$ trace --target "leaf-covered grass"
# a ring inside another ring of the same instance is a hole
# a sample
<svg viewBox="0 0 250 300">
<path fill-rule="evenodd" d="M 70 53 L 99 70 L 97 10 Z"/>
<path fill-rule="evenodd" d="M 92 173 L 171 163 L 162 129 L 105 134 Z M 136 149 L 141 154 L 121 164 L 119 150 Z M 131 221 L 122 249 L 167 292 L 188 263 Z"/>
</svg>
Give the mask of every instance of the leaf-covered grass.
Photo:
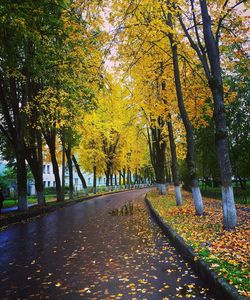
<svg viewBox="0 0 250 300">
<path fill-rule="evenodd" d="M 250 297 L 249 272 L 249 259 L 250 247 L 249 238 L 250 234 L 249 209 L 245 206 L 241 205 L 237 205 L 238 210 L 238 225 L 235 230 L 227 231 L 223 229 L 222 222 L 222 212 L 221 201 L 203 197 L 205 209 L 205 216 L 196 216 L 193 204 L 191 192 L 182 191 L 184 202 L 183 206 L 180 208 L 176 206 L 172 188 L 169 192 L 166 196 L 161 196 L 156 192 L 149 192 L 148 197 L 153 206 L 164 219 L 185 241 L 188 245 L 192 246 L 198 257 L 202 258 L 209 263 L 210 267 L 214 269 L 218 275 L 223 277 L 238 290 L 241 295 Z"/>
</svg>

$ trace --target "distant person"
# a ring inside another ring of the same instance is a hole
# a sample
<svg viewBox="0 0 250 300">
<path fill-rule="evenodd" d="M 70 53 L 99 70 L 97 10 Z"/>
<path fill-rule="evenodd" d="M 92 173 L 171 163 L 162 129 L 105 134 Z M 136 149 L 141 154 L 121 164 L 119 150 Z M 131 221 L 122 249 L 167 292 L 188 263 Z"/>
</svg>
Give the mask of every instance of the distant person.
<svg viewBox="0 0 250 300">
<path fill-rule="evenodd" d="M 4 197 L 2 188 L 0 186 L 0 214 L 3 206 L 4 198 Z"/>
</svg>

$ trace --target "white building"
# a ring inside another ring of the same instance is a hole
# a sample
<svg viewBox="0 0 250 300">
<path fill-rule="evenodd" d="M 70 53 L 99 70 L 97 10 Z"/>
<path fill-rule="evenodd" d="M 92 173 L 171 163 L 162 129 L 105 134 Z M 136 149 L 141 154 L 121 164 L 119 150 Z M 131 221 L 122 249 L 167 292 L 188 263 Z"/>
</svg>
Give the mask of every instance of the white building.
<svg viewBox="0 0 250 300">
<path fill-rule="evenodd" d="M 52 163 L 44 163 L 43 166 L 43 179 L 44 187 L 54 187 L 56 186 L 55 177 L 53 172 L 53 168 Z M 83 188 L 81 181 L 78 175 L 74 166 L 73 167 L 73 179 L 74 187 L 75 191 L 81 191 Z M 93 174 L 86 172 L 82 172 L 88 187 L 92 187 L 93 185 Z M 31 195 L 35 195 L 36 193 L 34 180 L 28 180 L 27 185 L 28 194 Z M 106 184 L 106 180 L 105 176 L 101 176 L 103 177 L 98 177 L 97 180 L 96 184 L 98 187 L 107 185 Z M 2 175 L 6 167 L 7 162 L 0 159 L 0 175 Z M 69 174 L 68 169 L 69 168 L 65 167 L 65 186 L 69 186 Z M 16 190 L 16 182 L 10 182 L 10 186 L 9 188 L 11 192 L 15 190 Z M 61 181 L 62 179 L 62 166 L 59 166 L 59 170 Z"/>
<path fill-rule="evenodd" d="M 43 165 L 43 179 L 44 187 L 54 187 L 56 186 L 55 177 L 53 172 L 53 168 L 52 163 L 48 163 Z M 73 168 L 73 177 L 74 187 L 76 191 L 79 191 L 83 189 L 83 187 L 80 179 L 74 166 Z M 93 186 L 93 174 L 86 172 L 82 172 L 86 182 L 87 186 L 89 187 Z M 99 186 L 105 186 L 106 182 L 106 178 L 103 176 L 97 178 L 97 182 L 96 185 Z M 65 167 L 65 186 L 69 186 L 69 174 L 68 169 L 69 168 Z M 62 166 L 59 166 L 60 179 L 61 178 L 62 180 Z"/>
</svg>

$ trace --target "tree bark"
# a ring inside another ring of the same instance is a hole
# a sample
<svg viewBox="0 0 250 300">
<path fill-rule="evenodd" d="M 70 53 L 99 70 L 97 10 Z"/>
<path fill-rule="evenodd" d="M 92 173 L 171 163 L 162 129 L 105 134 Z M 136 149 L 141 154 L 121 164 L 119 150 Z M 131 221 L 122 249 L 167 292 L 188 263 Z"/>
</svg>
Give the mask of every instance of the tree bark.
<svg viewBox="0 0 250 300">
<path fill-rule="evenodd" d="M 73 165 L 72 160 L 71 145 L 69 142 L 66 148 L 65 146 L 65 151 L 67 159 L 67 162 L 69 174 L 69 198 L 72 199 L 73 199 L 74 188 L 73 175 Z"/>
<path fill-rule="evenodd" d="M 216 131 L 215 135 L 217 159 L 219 167 L 222 186 L 222 195 L 223 217 L 223 224 L 226 229 L 233 229 L 237 224 L 237 216 L 232 185 L 232 175 L 228 144 L 228 138 L 226 122 L 226 116 L 224 104 L 223 84 L 221 67 L 220 64 L 220 57 L 219 48 L 212 30 L 211 18 L 209 14 L 206 0 L 200 0 L 200 4 L 202 17 L 203 30 L 203 34 L 210 66 L 210 72 L 208 80 L 210 89 L 212 93 L 214 105 L 214 116 Z"/>
<path fill-rule="evenodd" d="M 43 164 L 42 143 L 42 136 L 40 131 L 36 130 L 31 130 L 29 133 L 29 138 L 31 139 L 26 147 L 26 152 L 25 150 L 27 160 L 34 178 L 37 197 L 38 205 L 45 205 L 44 189 L 43 182 Z"/>
<path fill-rule="evenodd" d="M 41 205 L 45 205 L 44 187 L 43 184 L 43 162 L 42 143 L 42 133 L 39 131 L 37 131 L 37 152 L 38 170 L 38 175 L 36 188 L 38 204 Z"/>
<path fill-rule="evenodd" d="M 83 191 L 84 189 L 86 195 L 88 194 L 87 187 L 87 185 L 84 177 L 82 173 L 79 165 L 73 153 L 72 155 L 72 160 L 74 164 L 79 178 L 80 178 L 83 188 Z"/>
<path fill-rule="evenodd" d="M 151 143 L 152 143 L 150 147 L 151 149 L 151 156 L 152 156 L 151 160 L 155 173 L 157 189 L 158 189 L 161 195 L 166 194 L 166 184 L 165 167 L 166 159 L 165 155 L 166 147 L 166 142 L 163 140 L 162 135 L 162 131 L 163 121 L 161 117 L 158 117 L 158 122 L 161 128 L 157 128 L 151 127 L 151 135 L 152 133 Z"/>
<path fill-rule="evenodd" d="M 106 163 L 107 168 L 105 172 L 106 180 L 106 191 L 109 191 L 110 190 L 110 186 L 111 180 L 110 182 L 111 176 L 111 167 L 107 164 Z"/>
<path fill-rule="evenodd" d="M 27 196 L 27 180 L 26 157 L 25 153 L 24 132 L 24 125 L 23 114 L 19 108 L 19 102 L 17 96 L 17 87 L 16 80 L 12 77 L 10 77 L 10 93 L 13 111 L 16 138 L 14 142 L 15 148 L 16 157 L 17 165 L 17 179 L 18 201 L 18 209 L 21 211 L 25 211 L 28 209 Z"/>
<path fill-rule="evenodd" d="M 122 175 L 120 170 L 119 172 L 119 186 L 123 185 L 122 184 Z"/>
<path fill-rule="evenodd" d="M 123 168 L 123 183 L 124 187 L 126 183 L 126 170 L 127 169 Z"/>
<path fill-rule="evenodd" d="M 176 147 L 174 137 L 173 128 L 171 120 L 168 122 L 167 122 L 169 137 L 170 146 L 171 154 L 171 167 L 174 184 L 175 188 L 175 193 L 177 207 L 182 205 L 182 197 L 180 189 L 179 177 L 178 160 L 177 162 Z"/>
<path fill-rule="evenodd" d="M 16 151 L 16 155 L 17 175 L 17 182 L 18 202 L 18 210 L 22 211 L 26 211 L 28 209 L 27 196 L 27 172 L 25 160 L 25 153 L 22 145 L 18 145 Z"/>
<path fill-rule="evenodd" d="M 113 186 L 113 175 L 114 174 L 110 173 L 110 184 L 112 188 Z"/>
<path fill-rule="evenodd" d="M 110 185 L 110 171 L 108 168 L 105 172 L 106 180 L 106 186 L 109 187 Z"/>
<path fill-rule="evenodd" d="M 130 189 L 131 188 L 130 184 L 131 186 L 130 177 L 130 169 L 128 166 L 127 175 L 127 188 Z"/>
<path fill-rule="evenodd" d="M 18 210 L 24 211 L 28 209 L 27 198 L 27 173 L 25 159 L 24 129 L 24 124 L 23 115 L 20 111 L 19 104 L 19 100 L 17 96 L 17 87 L 16 83 L 15 78 L 11 77 L 11 78 L 4 79 L 0 71 L 0 97 L 1 111 L 4 120 L 7 126 L 7 130 L 1 123 L 1 132 L 3 132 L 8 141 L 13 147 L 16 156 L 17 174 L 18 205 Z M 10 100 L 7 100 L 8 96 Z"/>
<path fill-rule="evenodd" d="M 25 153 L 26 159 L 30 167 L 33 177 L 34 177 L 36 193 L 37 197 L 38 205 L 43 205 L 45 204 L 45 200 L 43 190 L 44 189 L 43 184 L 43 168 L 42 147 L 42 141 L 41 132 L 34 129 L 30 129 L 28 133 L 28 137 L 25 139 L 29 141 L 27 141 L 25 147 Z"/>
<path fill-rule="evenodd" d="M 63 198 L 62 189 L 60 177 L 59 168 L 56 156 L 56 136 L 55 132 L 51 131 L 52 132 L 44 132 L 44 136 L 47 144 L 48 145 L 51 158 L 51 160 L 53 168 L 53 172 L 55 177 L 56 187 L 57 200 L 58 202 L 63 201 Z"/>
<path fill-rule="evenodd" d="M 197 215 L 203 215 L 204 211 L 202 198 L 199 186 L 198 185 L 198 181 L 196 172 L 195 161 L 195 143 L 194 138 L 193 129 L 186 110 L 184 103 L 182 92 L 182 88 L 181 84 L 179 66 L 177 45 L 174 39 L 173 33 L 169 33 L 168 36 L 170 43 L 172 53 L 172 57 L 174 69 L 174 73 L 176 92 L 179 110 L 186 131 L 187 147 L 187 161 L 188 165 L 192 191 L 195 208 Z M 172 16 L 170 12 L 168 15 L 168 24 L 173 30 Z"/>
<path fill-rule="evenodd" d="M 62 173 L 61 178 L 62 178 L 61 185 L 62 197 L 62 201 L 66 200 L 65 199 L 65 143 L 64 134 L 63 132 L 61 140 L 62 144 L 62 171 L 61 169 Z"/>
<path fill-rule="evenodd" d="M 117 186 L 117 175 L 115 171 L 115 179 L 114 177 L 115 181 L 115 186 Z"/>
<path fill-rule="evenodd" d="M 98 167 L 94 166 L 93 167 L 93 193 L 96 194 L 96 168 Z"/>
</svg>

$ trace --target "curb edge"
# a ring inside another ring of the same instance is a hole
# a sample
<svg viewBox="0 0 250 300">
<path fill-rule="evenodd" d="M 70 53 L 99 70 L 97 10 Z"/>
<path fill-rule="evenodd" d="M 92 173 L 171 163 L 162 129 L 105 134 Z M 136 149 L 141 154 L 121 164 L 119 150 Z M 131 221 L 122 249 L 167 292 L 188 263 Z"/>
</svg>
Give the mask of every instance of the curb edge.
<svg viewBox="0 0 250 300">
<path fill-rule="evenodd" d="M 189 263 L 193 270 L 206 284 L 215 295 L 217 299 L 222 300 L 246 300 L 249 298 L 239 295 L 237 289 L 230 285 L 222 278 L 217 275 L 214 271 L 210 269 L 208 265 L 204 260 L 197 258 L 197 256 L 194 252 L 192 247 L 187 245 L 183 239 L 167 224 L 153 207 L 146 194 L 145 201 L 151 214 L 154 218 L 156 222 L 170 240 L 174 246 L 179 252 L 183 258 L 185 260 Z"/>
</svg>

